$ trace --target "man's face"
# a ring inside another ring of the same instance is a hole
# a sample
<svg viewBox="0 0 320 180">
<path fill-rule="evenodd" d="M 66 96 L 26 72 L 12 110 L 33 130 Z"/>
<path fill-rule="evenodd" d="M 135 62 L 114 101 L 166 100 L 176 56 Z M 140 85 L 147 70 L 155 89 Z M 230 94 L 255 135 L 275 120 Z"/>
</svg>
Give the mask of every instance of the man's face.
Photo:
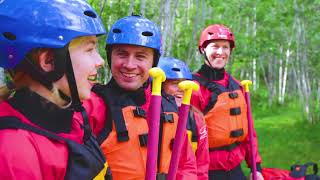
<svg viewBox="0 0 320 180">
<path fill-rule="evenodd" d="M 152 68 L 154 52 L 153 49 L 139 46 L 131 45 L 113 45 L 112 49 L 111 58 L 111 72 L 113 77 L 117 83 L 120 87 L 126 90 L 134 91 L 141 87 L 147 80 L 149 76 L 148 70 Z"/>
<path fill-rule="evenodd" d="M 211 64 L 209 64 L 206 60 L 205 63 L 209 66 L 211 65 L 212 67 L 216 69 L 220 69 L 224 68 L 228 61 L 230 56 L 231 50 L 230 46 L 230 42 L 226 40 L 215 40 L 211 42 L 204 48 L 204 50 L 210 63 Z"/>
</svg>

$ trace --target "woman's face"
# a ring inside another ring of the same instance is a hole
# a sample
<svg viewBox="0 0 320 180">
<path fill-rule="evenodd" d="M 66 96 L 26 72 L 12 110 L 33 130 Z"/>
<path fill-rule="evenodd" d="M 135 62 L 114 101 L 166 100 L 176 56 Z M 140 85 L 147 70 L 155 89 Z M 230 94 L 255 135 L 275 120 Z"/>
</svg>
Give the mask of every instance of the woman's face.
<svg viewBox="0 0 320 180">
<path fill-rule="evenodd" d="M 73 68 L 79 96 L 81 100 L 84 100 L 90 98 L 91 89 L 96 80 L 97 76 L 97 71 L 99 67 L 103 66 L 104 62 L 97 49 L 97 40 L 96 36 L 85 36 L 87 37 L 82 37 L 75 39 L 70 43 L 69 48 L 70 56 L 72 63 Z M 65 93 L 70 96 L 70 92 L 68 83 L 65 74 L 61 81 L 57 82 L 59 89 Z"/>
<path fill-rule="evenodd" d="M 183 91 L 179 89 L 178 84 L 182 81 L 186 79 L 177 79 L 175 80 L 166 80 L 163 84 L 163 89 L 165 92 L 166 93 L 170 95 L 174 96 L 177 106 L 180 107 L 182 102 L 183 95 Z"/>
<path fill-rule="evenodd" d="M 231 51 L 230 44 L 230 42 L 226 40 L 215 40 L 211 42 L 204 48 L 204 52 L 205 52 L 209 62 L 211 63 L 209 64 L 206 60 L 205 63 L 209 66 L 211 66 L 216 69 L 221 69 L 225 67 L 229 59 Z"/>
</svg>

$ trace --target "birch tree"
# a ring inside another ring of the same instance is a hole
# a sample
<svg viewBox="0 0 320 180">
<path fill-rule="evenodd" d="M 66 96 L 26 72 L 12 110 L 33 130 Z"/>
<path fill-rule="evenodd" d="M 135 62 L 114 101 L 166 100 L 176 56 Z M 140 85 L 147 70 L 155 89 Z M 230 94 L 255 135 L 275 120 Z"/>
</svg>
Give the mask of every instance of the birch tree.
<svg viewBox="0 0 320 180">
<path fill-rule="evenodd" d="M 5 76 L 4 69 L 0 67 L 0 88 L 4 83 L 5 85 Z"/>
</svg>

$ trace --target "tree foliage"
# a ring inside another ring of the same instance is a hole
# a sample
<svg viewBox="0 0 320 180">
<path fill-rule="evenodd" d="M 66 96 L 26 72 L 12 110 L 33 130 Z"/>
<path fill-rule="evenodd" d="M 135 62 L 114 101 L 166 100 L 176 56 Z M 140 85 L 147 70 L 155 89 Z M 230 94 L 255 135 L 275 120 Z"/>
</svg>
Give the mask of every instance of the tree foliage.
<svg viewBox="0 0 320 180">
<path fill-rule="evenodd" d="M 229 26 L 235 34 L 236 40 L 236 47 L 227 68 L 234 76 L 240 79 L 253 79 L 255 86 L 253 94 L 266 93 L 268 107 L 286 103 L 291 99 L 299 99 L 301 103 L 302 116 L 312 122 L 319 121 L 320 111 L 319 107 L 320 97 L 320 75 L 319 71 L 320 65 L 319 59 L 320 25 L 320 0 L 281 0 L 277 1 L 249 0 L 238 1 L 234 0 L 89 0 L 100 15 L 107 29 L 118 19 L 132 13 L 141 14 L 157 23 L 163 33 L 164 55 L 176 57 L 185 61 L 192 70 L 197 70 L 203 62 L 203 58 L 198 52 L 198 42 L 201 31 L 210 24 L 219 23 Z M 102 79 L 104 83 L 108 77 L 108 67 L 102 71 Z M 103 37 L 100 43 L 100 49 L 105 58 L 104 50 L 105 42 Z"/>
</svg>

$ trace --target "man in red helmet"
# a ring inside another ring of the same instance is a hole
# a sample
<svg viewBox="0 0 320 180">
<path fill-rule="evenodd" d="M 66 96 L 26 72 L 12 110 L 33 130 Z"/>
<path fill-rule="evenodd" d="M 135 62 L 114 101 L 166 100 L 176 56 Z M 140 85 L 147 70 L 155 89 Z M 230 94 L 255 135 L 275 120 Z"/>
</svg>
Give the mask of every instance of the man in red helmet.
<svg viewBox="0 0 320 180">
<path fill-rule="evenodd" d="M 249 156 L 250 152 L 250 143 L 248 133 L 247 113 L 246 104 L 243 93 L 238 81 L 225 71 L 224 67 L 226 66 L 232 51 L 235 46 L 235 41 L 234 36 L 230 29 L 220 24 L 209 25 L 202 33 L 199 42 L 199 52 L 204 55 L 205 61 L 201 68 L 194 75 L 193 79 L 200 84 L 200 91 L 194 93 L 191 102 L 192 104 L 203 112 L 205 116 L 205 120 L 208 127 L 208 134 L 210 158 L 209 175 L 209 179 L 234 180 L 241 180 L 246 178 L 241 168 L 241 162 L 245 159 L 249 167 L 251 167 Z M 261 158 L 258 153 L 256 145 L 254 151 L 255 151 L 257 167 L 257 176 L 259 180 L 263 178 L 261 174 Z M 254 131 L 254 141 L 257 141 L 256 134 Z"/>
</svg>

